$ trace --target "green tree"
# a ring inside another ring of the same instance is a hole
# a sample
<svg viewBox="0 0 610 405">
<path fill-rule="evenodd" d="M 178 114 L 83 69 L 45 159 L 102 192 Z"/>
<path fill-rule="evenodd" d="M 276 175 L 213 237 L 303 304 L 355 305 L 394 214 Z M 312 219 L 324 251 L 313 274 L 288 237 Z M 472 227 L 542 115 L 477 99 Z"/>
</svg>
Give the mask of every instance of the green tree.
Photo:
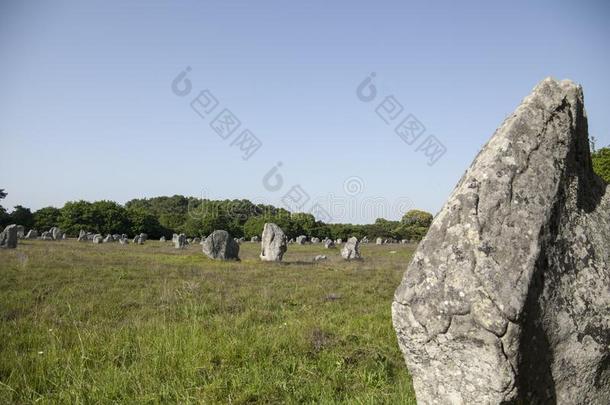
<svg viewBox="0 0 610 405">
<path fill-rule="evenodd" d="M 34 212 L 34 228 L 41 232 L 48 230 L 52 227 L 59 226 L 59 222 L 61 215 L 61 211 L 57 208 L 49 206 L 40 209 Z"/>
<path fill-rule="evenodd" d="M 59 226 L 68 234 L 73 236 L 78 234 L 82 230 L 93 232 L 98 232 L 99 230 L 98 216 L 96 216 L 93 203 L 87 201 L 79 200 L 81 201 L 67 202 L 61 210 L 61 216 L 59 220 Z"/>
<path fill-rule="evenodd" d="M 605 180 L 606 183 L 610 183 L 610 147 L 606 147 L 598 150 L 592 153 L 592 159 L 593 169 L 595 173 Z"/>
<path fill-rule="evenodd" d="M 143 209 L 137 208 L 131 208 L 126 211 L 130 226 L 130 234 L 136 235 L 134 234 L 146 233 L 151 238 L 159 238 L 162 236 L 171 237 L 172 231 L 161 226 L 157 218 L 151 213 L 147 212 Z"/>
<path fill-rule="evenodd" d="M 401 222 L 402 224 L 410 226 L 429 227 L 431 224 L 433 219 L 433 215 L 427 212 L 420 210 L 410 210 L 402 217 Z"/>
<path fill-rule="evenodd" d="M 16 205 L 10 215 L 10 222 L 15 224 L 22 225 L 27 229 L 31 229 L 34 224 L 34 217 L 30 209 L 20 205 Z"/>
<path fill-rule="evenodd" d="M 108 234 L 119 233 L 117 234 L 129 233 L 130 229 L 130 223 L 127 214 L 127 210 L 122 206 L 113 201 L 101 200 L 92 203 L 92 214 L 94 223 L 97 224 L 96 232 L 103 234 Z"/>
<path fill-rule="evenodd" d="M 0 226 L 4 227 L 5 226 L 9 224 L 10 219 L 9 215 L 6 210 L 1 204 L 0 207 Z M 5 189 L 0 189 L 0 200 L 5 198 L 8 194 L 3 190 Z"/>
</svg>

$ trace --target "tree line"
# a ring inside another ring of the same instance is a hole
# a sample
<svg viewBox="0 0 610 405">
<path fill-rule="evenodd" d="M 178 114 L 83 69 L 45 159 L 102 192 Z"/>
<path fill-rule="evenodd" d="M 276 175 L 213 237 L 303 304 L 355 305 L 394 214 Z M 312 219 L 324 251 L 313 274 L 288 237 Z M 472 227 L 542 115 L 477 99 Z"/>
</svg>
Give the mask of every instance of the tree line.
<svg viewBox="0 0 610 405">
<path fill-rule="evenodd" d="M 54 226 L 58 226 L 70 236 L 76 236 L 82 230 L 102 234 L 124 234 L 132 235 L 146 232 L 150 238 L 171 237 L 173 233 L 185 233 L 188 237 L 205 236 L 218 229 L 227 230 L 232 236 L 250 238 L 261 234 L 265 222 L 274 222 L 282 228 L 290 239 L 302 235 L 321 238 L 346 239 L 351 236 L 374 238 L 378 237 L 399 239 L 419 240 L 424 236 L 432 220 L 432 215 L 424 211 L 414 210 L 407 212 L 400 221 L 391 221 L 380 218 L 372 224 L 361 225 L 347 224 L 327 224 L 317 220 L 311 213 L 291 213 L 285 209 L 263 204 L 255 204 L 247 200 L 205 200 L 179 195 L 129 200 L 125 205 L 106 200 L 90 202 L 81 200 L 68 202 L 61 208 L 45 207 L 33 212 L 28 208 L 18 205 L 10 213 L 0 205 L 0 225 L 5 226 L 13 223 L 22 225 L 27 229 L 47 230 Z M 0 198 L 7 195 L 0 189 Z"/>
<path fill-rule="evenodd" d="M 202 200 L 192 197 L 176 195 L 132 200 L 123 205 L 107 200 L 91 202 L 81 201 L 67 202 L 62 208 L 46 207 L 33 212 L 28 208 L 18 205 L 10 213 L 0 205 L 0 227 L 13 223 L 22 225 L 27 229 L 47 230 L 57 225 L 70 236 L 76 236 L 81 229 L 102 234 L 124 234 L 133 235 L 146 232 L 151 238 L 171 237 L 173 233 L 183 233 L 191 237 L 208 235 L 216 229 L 224 229 L 235 237 L 249 238 L 261 234 L 265 222 L 276 222 L 291 239 L 301 235 L 320 238 L 345 239 L 351 236 L 374 238 L 380 237 L 385 238 L 419 240 L 425 235 L 432 220 L 432 215 L 424 211 L 414 210 L 407 212 L 399 222 L 379 218 L 372 224 L 359 225 L 349 224 L 327 224 L 317 220 L 310 213 L 291 213 L 284 209 L 262 204 L 255 204 L 247 200 Z M 592 163 L 594 172 L 610 184 L 610 146 L 596 150 L 592 143 Z M 0 188 L 0 200 L 6 196 L 6 192 Z"/>
</svg>

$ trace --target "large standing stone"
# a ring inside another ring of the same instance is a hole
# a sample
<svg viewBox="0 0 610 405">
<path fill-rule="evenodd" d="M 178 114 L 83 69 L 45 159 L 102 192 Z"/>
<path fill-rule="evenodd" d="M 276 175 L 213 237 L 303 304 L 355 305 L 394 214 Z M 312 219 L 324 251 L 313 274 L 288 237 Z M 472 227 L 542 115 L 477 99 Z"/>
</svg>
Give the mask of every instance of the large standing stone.
<svg viewBox="0 0 610 405">
<path fill-rule="evenodd" d="M 307 236 L 303 235 L 301 235 L 296 238 L 296 243 L 300 245 L 304 245 L 307 241 Z"/>
<path fill-rule="evenodd" d="M 78 239 L 76 239 L 80 242 L 89 240 L 88 239 L 88 233 L 86 231 L 82 230 L 80 230 L 79 233 Z"/>
<path fill-rule="evenodd" d="M 359 248 L 359 243 L 357 237 L 350 237 L 342 248 L 341 253 L 342 257 L 346 260 L 356 260 L 361 259 Z"/>
<path fill-rule="evenodd" d="M 109 234 L 103 239 L 103 243 L 110 243 L 114 242 L 114 238 L 113 235 Z"/>
<path fill-rule="evenodd" d="M 239 244 L 234 241 L 227 231 L 221 230 L 216 230 L 208 236 L 203 243 L 203 253 L 212 259 L 229 260 L 239 260 L 238 253 L 239 255 Z"/>
<path fill-rule="evenodd" d="M 5 227 L 5 228 L 0 234 L 0 248 L 6 248 L 13 249 L 17 247 L 18 241 L 18 225 L 13 224 Z"/>
<path fill-rule="evenodd" d="M 29 230 L 27 234 L 25 235 L 24 239 L 35 239 L 39 236 L 37 230 L 31 229 L 33 230 Z"/>
<path fill-rule="evenodd" d="M 592 172 L 582 88 L 569 81 L 546 79 L 537 86 L 487 143 L 464 175 L 420 244 L 395 295 L 392 312 L 399 343 L 411 374 L 419 403 L 486 404 L 512 403 L 609 404 L 610 398 L 610 189 Z"/>
<path fill-rule="evenodd" d="M 334 248 L 335 246 L 335 244 L 333 240 L 331 239 L 327 239 L 326 241 L 325 239 L 324 245 L 326 249 Z"/>
<path fill-rule="evenodd" d="M 285 234 L 279 226 L 273 223 L 265 223 L 262 235 L 260 259 L 264 261 L 281 261 L 283 256 L 287 249 L 287 238 Z"/>
<path fill-rule="evenodd" d="M 377 237 L 379 238 L 376 238 L 376 245 L 382 245 L 383 243 L 383 239 L 381 237 Z"/>
<path fill-rule="evenodd" d="M 92 242 L 95 244 L 101 244 L 103 241 L 103 236 L 100 234 L 94 234 Z"/>
</svg>

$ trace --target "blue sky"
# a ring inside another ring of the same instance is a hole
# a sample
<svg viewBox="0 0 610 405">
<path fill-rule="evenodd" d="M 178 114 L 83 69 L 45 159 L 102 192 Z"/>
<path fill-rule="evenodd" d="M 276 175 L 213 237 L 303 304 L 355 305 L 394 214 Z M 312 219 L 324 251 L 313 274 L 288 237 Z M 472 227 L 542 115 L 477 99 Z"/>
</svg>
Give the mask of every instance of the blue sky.
<svg viewBox="0 0 610 405">
<path fill-rule="evenodd" d="M 48 205 L 62 206 L 68 200 L 111 199 L 122 203 L 132 198 L 179 194 L 220 198 L 245 198 L 281 206 L 292 187 L 298 185 L 310 197 L 300 209 L 307 211 L 319 200 L 335 221 L 368 222 L 379 216 L 396 218 L 408 204 L 436 213 L 485 141 L 528 93 L 544 77 L 570 78 L 584 85 L 590 132 L 601 146 L 610 144 L 610 24 L 610 6 L 602 1 L 494 2 L 318 1 L 298 2 L 272 1 L 71 1 L 37 2 L 3 0 L 0 5 L 0 185 L 8 191 L 5 208 L 20 204 L 36 209 Z M 385 96 L 393 96 L 403 107 L 401 118 L 411 113 L 427 128 L 420 141 L 433 134 L 447 151 L 432 167 L 416 143 L 409 146 L 394 133 L 395 121 L 387 125 L 374 111 Z M 228 107 L 242 123 L 235 133 L 225 141 L 209 127 L 214 115 L 203 119 L 192 110 L 189 103 L 206 88 L 220 101 L 217 111 Z M 247 127 L 263 144 L 248 161 L 231 142 Z M 189 65 L 192 92 L 183 98 L 172 93 L 171 81 Z M 356 88 L 373 71 L 378 97 L 368 104 L 356 97 Z M 280 190 L 270 191 L 261 180 L 277 162 L 282 162 L 279 173 L 284 181 Z M 369 201 L 381 201 L 386 214 L 360 208 Z"/>
</svg>

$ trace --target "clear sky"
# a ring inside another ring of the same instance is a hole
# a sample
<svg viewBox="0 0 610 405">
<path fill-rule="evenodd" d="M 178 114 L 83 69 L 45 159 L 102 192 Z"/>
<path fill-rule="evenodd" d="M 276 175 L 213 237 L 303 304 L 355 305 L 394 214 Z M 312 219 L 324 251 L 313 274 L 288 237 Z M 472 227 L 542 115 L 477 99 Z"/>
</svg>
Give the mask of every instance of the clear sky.
<svg viewBox="0 0 610 405">
<path fill-rule="evenodd" d="M 610 3 L 602 1 L 475 2 L 403 1 L 52 1 L 44 2 L 0 0 L 0 186 L 10 194 L 0 203 L 10 209 L 18 203 L 34 209 L 49 205 L 61 206 L 68 200 L 110 199 L 122 203 L 133 198 L 179 194 L 219 198 L 244 198 L 282 206 L 291 187 L 298 184 L 311 200 L 299 202 L 307 212 L 318 199 L 336 222 L 370 222 L 377 216 L 396 218 L 404 207 L 414 206 L 436 213 L 482 145 L 538 82 L 547 76 L 572 79 L 584 85 L 590 132 L 601 146 L 610 144 Z M 397 124 L 410 113 L 425 126 L 425 133 L 410 146 L 393 131 Z M 226 107 L 242 122 L 225 141 L 209 124 Z M 218 107 L 202 119 L 189 105 L 205 88 L 218 99 Z M 263 145 L 246 161 L 234 141 L 247 128 Z M 434 165 L 418 146 L 432 135 L 447 149 Z M 357 97 L 357 86 L 373 71 L 377 97 L 368 103 Z M 188 66 L 192 91 L 180 97 L 172 91 L 172 80 Z M 386 96 L 393 96 L 404 107 L 386 115 L 388 125 L 375 111 Z M 278 161 L 283 182 L 278 190 L 263 183 L 264 176 Z M 380 200 L 386 215 L 360 207 Z"/>
</svg>

